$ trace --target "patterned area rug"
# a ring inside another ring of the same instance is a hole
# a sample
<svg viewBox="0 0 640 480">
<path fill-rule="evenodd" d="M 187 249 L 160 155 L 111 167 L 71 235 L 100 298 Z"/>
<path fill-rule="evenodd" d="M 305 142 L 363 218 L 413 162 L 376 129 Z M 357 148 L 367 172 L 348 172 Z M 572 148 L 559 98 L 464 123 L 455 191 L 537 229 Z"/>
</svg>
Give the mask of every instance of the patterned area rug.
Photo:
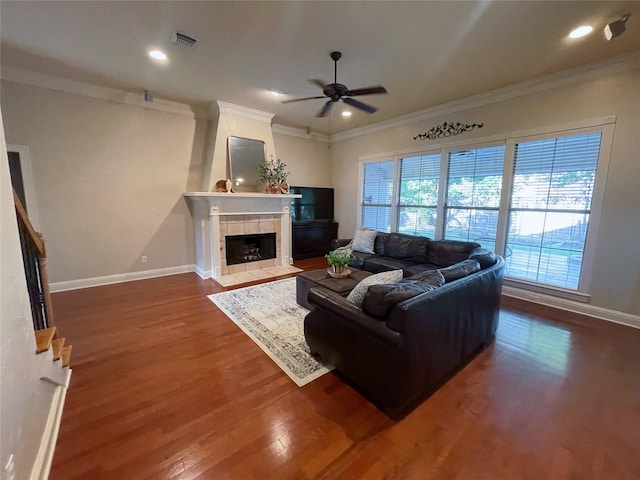
<svg viewBox="0 0 640 480">
<path fill-rule="evenodd" d="M 304 338 L 303 327 L 303 320 L 308 311 L 295 302 L 295 278 L 287 279 L 211 295 L 207 297 L 216 305 L 246 334 L 300 387 L 316 379 L 333 369 L 331 365 L 322 364 L 312 356 Z"/>
</svg>

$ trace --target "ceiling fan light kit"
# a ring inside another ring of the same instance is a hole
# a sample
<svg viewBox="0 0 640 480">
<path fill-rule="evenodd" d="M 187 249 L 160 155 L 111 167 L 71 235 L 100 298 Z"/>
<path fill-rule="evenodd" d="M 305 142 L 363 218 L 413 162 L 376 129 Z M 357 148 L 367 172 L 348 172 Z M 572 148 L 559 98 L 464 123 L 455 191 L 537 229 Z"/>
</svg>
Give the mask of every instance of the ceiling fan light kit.
<svg viewBox="0 0 640 480">
<path fill-rule="evenodd" d="M 326 85 L 322 80 L 314 79 L 309 81 L 322 89 L 323 96 L 317 96 L 283 101 L 282 103 L 289 103 L 317 99 L 330 98 L 315 116 L 319 117 L 323 117 L 327 116 L 333 105 L 341 100 L 345 103 L 364 112 L 371 114 L 377 111 L 377 107 L 365 103 L 351 98 L 355 96 L 377 94 L 386 94 L 387 90 L 381 86 L 375 86 L 351 90 L 343 84 L 337 82 L 337 62 L 342 57 L 342 53 L 338 51 L 332 51 L 330 56 L 334 62 L 334 82 Z"/>
</svg>

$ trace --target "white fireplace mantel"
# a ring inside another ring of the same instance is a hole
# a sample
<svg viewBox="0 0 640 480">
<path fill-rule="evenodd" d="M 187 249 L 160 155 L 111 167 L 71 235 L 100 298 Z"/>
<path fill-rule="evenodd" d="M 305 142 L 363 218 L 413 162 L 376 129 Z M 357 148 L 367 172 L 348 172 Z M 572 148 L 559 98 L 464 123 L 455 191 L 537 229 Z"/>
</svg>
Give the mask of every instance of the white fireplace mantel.
<svg viewBox="0 0 640 480">
<path fill-rule="evenodd" d="M 195 233 L 196 271 L 202 278 L 219 278 L 222 274 L 220 216 L 247 215 L 279 215 L 281 219 L 280 224 L 280 232 L 281 244 L 278 259 L 279 264 L 284 266 L 292 263 L 291 256 L 291 234 L 290 203 L 293 198 L 302 198 L 299 194 L 228 193 L 209 192 L 188 192 L 183 195 L 190 201 L 190 209 L 194 221 Z"/>
</svg>

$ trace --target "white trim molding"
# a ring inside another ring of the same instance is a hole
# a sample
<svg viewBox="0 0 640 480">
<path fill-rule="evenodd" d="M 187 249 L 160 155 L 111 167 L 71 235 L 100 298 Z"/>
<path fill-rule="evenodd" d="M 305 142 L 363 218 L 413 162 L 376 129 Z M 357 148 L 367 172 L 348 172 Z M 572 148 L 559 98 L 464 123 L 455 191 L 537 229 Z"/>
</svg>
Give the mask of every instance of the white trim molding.
<svg viewBox="0 0 640 480">
<path fill-rule="evenodd" d="M 278 124 L 272 124 L 272 132 L 278 134 L 287 135 L 300 138 L 309 140 L 321 143 L 330 143 L 330 137 L 324 134 L 315 132 L 311 132 L 307 133 L 307 131 L 300 128 L 296 128 L 282 125 Z"/>
<path fill-rule="evenodd" d="M 0 69 L 0 76 L 2 80 L 60 91 L 93 98 L 161 111 L 196 118 L 204 119 L 208 118 L 205 110 L 182 103 L 162 99 L 155 97 L 153 102 L 145 102 L 144 97 L 144 92 L 129 92 L 122 90 L 89 84 L 68 79 L 7 66 Z"/>
<path fill-rule="evenodd" d="M 640 316 L 583 303 L 571 300 L 529 291 L 516 288 L 504 285 L 502 295 L 562 310 L 587 316 L 606 321 L 640 329 Z"/>
<path fill-rule="evenodd" d="M 52 463 L 60 427 L 69 381 L 71 374 L 71 370 L 67 371 L 67 381 L 66 385 L 57 385 L 51 405 L 41 443 L 30 476 L 30 480 L 48 480 Z"/>
<path fill-rule="evenodd" d="M 271 120 L 275 115 L 275 114 L 251 108 L 216 100 L 211 106 L 209 112 L 211 118 L 215 118 L 222 113 L 229 113 L 244 118 L 258 121 L 270 124 Z"/>
<path fill-rule="evenodd" d="M 195 265 L 184 265 L 179 266 L 150 270 L 96 277 L 67 281 L 51 283 L 50 288 L 52 293 L 79 289 L 97 286 L 113 284 L 131 281 L 154 278 L 159 277 L 177 274 L 195 272 Z"/>
<path fill-rule="evenodd" d="M 589 64 L 536 78 L 462 99 L 435 106 L 387 120 L 335 134 L 330 137 L 331 142 L 336 142 L 418 122 L 441 116 L 459 112 L 538 92 L 544 91 L 582 81 L 597 78 L 614 73 L 632 70 L 640 66 L 640 50 L 631 53 L 602 61 Z"/>
</svg>

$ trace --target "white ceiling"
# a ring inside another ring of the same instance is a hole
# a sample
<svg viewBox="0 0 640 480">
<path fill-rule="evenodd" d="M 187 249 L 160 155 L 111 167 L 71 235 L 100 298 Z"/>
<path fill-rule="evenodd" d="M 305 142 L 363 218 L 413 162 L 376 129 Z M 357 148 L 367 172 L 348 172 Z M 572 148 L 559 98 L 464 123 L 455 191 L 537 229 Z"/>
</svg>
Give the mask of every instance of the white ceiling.
<svg viewBox="0 0 640 480">
<path fill-rule="evenodd" d="M 619 55 L 640 49 L 640 2 L 602 1 L 496 1 L 492 2 L 424 1 L 329 2 L 325 1 L 266 2 L 32 2 L 0 1 L 1 67 L 8 66 L 132 92 L 150 89 L 156 97 L 206 107 L 216 99 L 277 114 L 273 122 L 331 134 L 363 126 L 551 73 Z M 357 110 L 346 120 L 338 114 L 349 106 L 340 103 L 326 119 L 314 117 L 325 101 L 321 99 L 282 105 L 281 99 L 321 95 L 321 91 L 307 79 L 333 80 L 333 63 L 328 54 L 335 49 L 344 52 L 338 66 L 338 81 L 352 89 L 383 84 L 390 94 L 357 97 L 380 108 L 372 116 Z M 632 13 L 625 34 L 607 43 L 602 35 L 602 26 L 626 13 Z M 199 39 L 196 51 L 187 51 L 170 44 L 171 33 L 177 30 Z M 584 23 L 594 25 L 594 34 L 571 42 L 565 37 L 571 29 Z M 157 65 L 146 56 L 151 47 L 163 49 L 170 57 L 166 65 Z M 267 89 L 280 89 L 286 97 L 276 98 L 268 95 Z"/>
</svg>

